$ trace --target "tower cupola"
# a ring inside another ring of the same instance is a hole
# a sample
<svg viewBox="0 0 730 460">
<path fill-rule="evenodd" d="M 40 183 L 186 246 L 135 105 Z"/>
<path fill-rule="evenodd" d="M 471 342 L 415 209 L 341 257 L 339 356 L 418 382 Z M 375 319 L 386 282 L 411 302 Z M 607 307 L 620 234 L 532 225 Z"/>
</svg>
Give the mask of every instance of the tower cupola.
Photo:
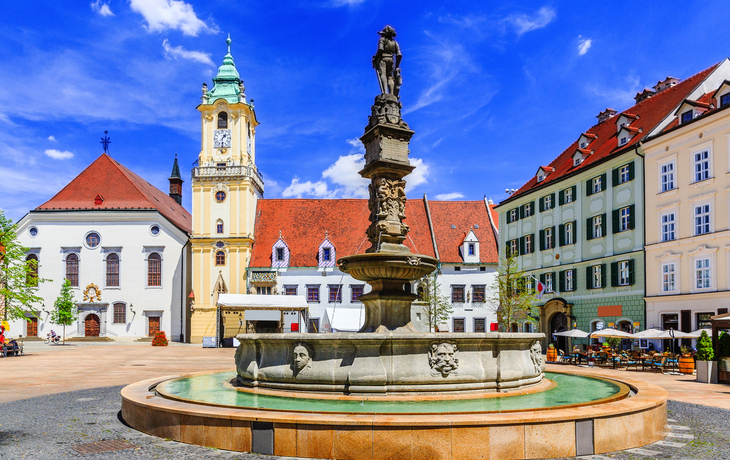
<svg viewBox="0 0 730 460">
<path fill-rule="evenodd" d="M 182 205 L 182 187 L 183 181 L 180 174 L 179 166 L 177 157 L 176 153 L 171 174 L 172 175 L 168 178 L 170 186 L 169 191 L 169 196 L 175 200 L 178 204 Z"/>
<path fill-rule="evenodd" d="M 231 103 L 245 102 L 245 89 L 244 84 L 236 67 L 231 52 L 231 45 L 232 41 L 230 35 L 226 41 L 227 45 L 227 53 L 224 57 L 222 65 L 218 69 L 218 73 L 213 79 L 214 87 L 209 91 L 204 90 L 203 99 L 203 103 L 213 103 L 219 99 L 224 99 Z"/>
</svg>

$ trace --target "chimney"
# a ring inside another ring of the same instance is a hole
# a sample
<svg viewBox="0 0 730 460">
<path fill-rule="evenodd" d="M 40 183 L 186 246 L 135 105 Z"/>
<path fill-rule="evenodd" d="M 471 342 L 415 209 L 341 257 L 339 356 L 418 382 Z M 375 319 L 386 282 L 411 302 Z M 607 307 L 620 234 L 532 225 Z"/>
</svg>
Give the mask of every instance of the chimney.
<svg viewBox="0 0 730 460">
<path fill-rule="evenodd" d="M 655 95 L 657 93 L 656 92 L 649 89 L 645 89 L 641 92 L 636 94 L 635 99 L 635 101 L 638 105 L 638 103 Z"/>
<path fill-rule="evenodd" d="M 170 184 L 169 192 L 169 196 L 175 200 L 178 204 L 182 205 L 182 187 L 183 181 L 181 177 L 177 158 L 177 154 L 175 154 L 175 158 L 173 166 L 171 175 L 168 179 Z"/>
<path fill-rule="evenodd" d="M 668 76 L 665 80 L 658 82 L 653 88 L 657 94 L 658 93 L 672 87 L 677 85 L 680 80 L 676 78 Z"/>
<path fill-rule="evenodd" d="M 599 123 L 609 119 L 615 115 L 616 115 L 617 111 L 613 109 L 609 108 L 608 108 L 598 114 L 597 118 Z"/>
</svg>

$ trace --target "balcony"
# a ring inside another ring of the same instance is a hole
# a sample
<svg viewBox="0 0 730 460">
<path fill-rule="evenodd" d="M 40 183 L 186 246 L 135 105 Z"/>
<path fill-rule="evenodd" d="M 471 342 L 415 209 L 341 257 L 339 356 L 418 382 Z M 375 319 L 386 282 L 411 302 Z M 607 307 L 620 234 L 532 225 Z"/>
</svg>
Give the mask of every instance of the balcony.
<svg viewBox="0 0 730 460">
<path fill-rule="evenodd" d="M 192 169 L 192 180 L 208 180 L 231 179 L 250 178 L 259 188 L 263 190 L 263 179 L 259 171 L 252 166 L 232 165 L 219 166 L 215 165 L 211 166 L 197 166 Z"/>
</svg>

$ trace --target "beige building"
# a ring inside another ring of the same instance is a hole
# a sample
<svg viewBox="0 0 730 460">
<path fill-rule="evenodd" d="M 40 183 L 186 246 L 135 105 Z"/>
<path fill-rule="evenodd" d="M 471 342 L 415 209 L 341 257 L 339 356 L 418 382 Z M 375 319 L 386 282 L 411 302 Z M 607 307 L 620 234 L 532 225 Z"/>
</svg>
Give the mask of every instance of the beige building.
<svg viewBox="0 0 730 460">
<path fill-rule="evenodd" d="M 672 118 L 652 131 L 643 146 L 645 154 L 645 184 L 646 326 L 687 332 L 710 326 L 710 316 L 726 312 L 730 303 L 730 81 L 730 62 L 726 59 L 718 65 L 704 85 L 682 102 Z"/>
<path fill-rule="evenodd" d="M 192 172 L 193 233 L 191 239 L 193 258 L 193 284 L 189 299 L 191 303 L 191 342 L 201 342 L 203 337 L 216 336 L 216 302 L 220 293 L 246 294 L 246 270 L 251 256 L 257 200 L 263 196 L 263 180 L 255 165 L 255 131 L 258 124 L 252 103 L 246 100 L 245 89 L 230 53 L 230 39 L 228 39 L 228 52 L 213 81 L 215 86 L 210 91 L 204 83 L 202 101 L 198 108 L 201 114 L 201 150 L 197 163 Z"/>
</svg>

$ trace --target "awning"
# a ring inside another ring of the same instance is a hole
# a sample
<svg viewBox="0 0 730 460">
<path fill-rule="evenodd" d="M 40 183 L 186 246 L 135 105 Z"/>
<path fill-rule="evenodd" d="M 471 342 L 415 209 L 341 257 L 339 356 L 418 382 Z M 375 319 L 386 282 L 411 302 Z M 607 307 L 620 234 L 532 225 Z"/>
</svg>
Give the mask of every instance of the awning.
<svg viewBox="0 0 730 460">
<path fill-rule="evenodd" d="M 296 310 L 306 310 L 308 306 L 305 296 L 268 295 L 248 294 L 220 294 L 218 300 L 217 305 L 225 308 L 240 310 L 285 310 L 289 311 Z"/>
<path fill-rule="evenodd" d="M 333 332 L 356 332 L 360 330 L 364 322 L 365 314 L 364 309 L 358 308 L 338 307 L 340 308 L 325 308 L 325 313 L 324 324 L 329 324 Z"/>
</svg>

